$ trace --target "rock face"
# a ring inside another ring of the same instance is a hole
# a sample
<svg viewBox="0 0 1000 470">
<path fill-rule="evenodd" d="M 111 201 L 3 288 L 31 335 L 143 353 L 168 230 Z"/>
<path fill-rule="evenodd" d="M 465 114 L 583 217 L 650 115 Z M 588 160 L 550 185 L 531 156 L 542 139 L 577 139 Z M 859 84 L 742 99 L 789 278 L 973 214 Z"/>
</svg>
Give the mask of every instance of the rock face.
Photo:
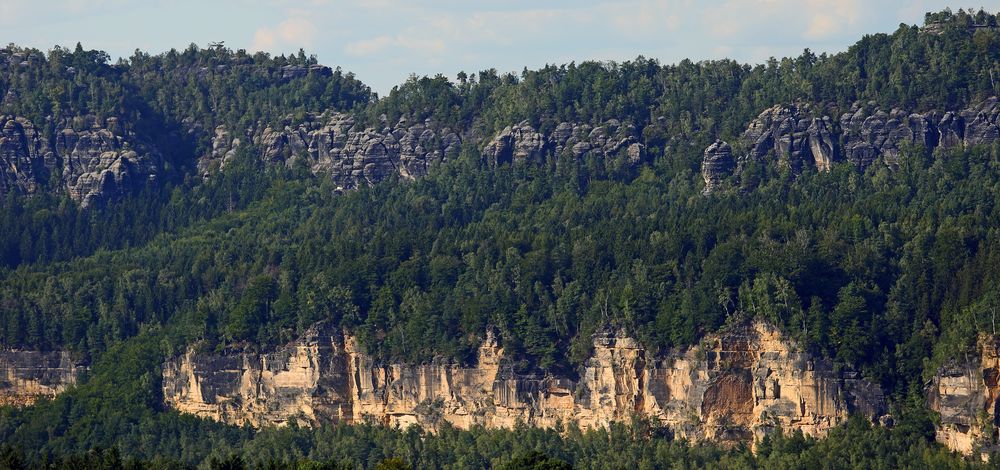
<svg viewBox="0 0 1000 470">
<path fill-rule="evenodd" d="M 817 114 L 807 106 L 780 105 L 767 109 L 751 122 L 741 138 L 740 144 L 748 148 L 747 153 L 738 157 L 736 173 L 746 161 L 776 161 L 779 166 L 797 173 L 810 166 L 820 171 L 828 171 L 834 161 L 847 161 L 862 171 L 879 162 L 893 169 L 900 165 L 900 150 L 906 147 L 921 147 L 928 150 L 939 148 L 970 148 L 980 145 L 990 145 L 1000 142 L 1000 103 L 995 96 L 966 109 L 941 113 L 933 110 L 923 113 L 914 113 L 899 109 L 886 111 L 857 103 L 835 123 L 829 116 Z M 717 173 L 714 160 L 707 159 L 710 150 L 706 148 L 706 158 L 703 163 L 703 176 Z M 706 193 L 711 192 L 712 186 L 706 176 Z"/>
<path fill-rule="evenodd" d="M 344 189 L 356 188 L 360 184 L 372 184 L 396 174 L 407 180 L 422 177 L 436 164 L 458 156 L 464 139 L 459 132 L 427 120 L 421 123 L 409 123 L 405 118 L 393 125 L 378 129 L 358 125 L 350 115 L 333 112 L 318 115 L 307 115 L 301 123 L 293 123 L 290 118 L 279 128 L 248 129 L 240 136 L 221 126 L 215 129 L 211 152 L 199 161 L 199 167 L 206 177 L 215 166 L 223 167 L 232 159 L 241 142 L 252 142 L 262 148 L 260 158 L 266 162 L 292 165 L 303 158 L 313 173 L 326 172 Z M 577 159 L 593 154 L 603 157 L 625 155 L 630 164 L 638 164 L 645 160 L 646 152 L 634 127 L 612 119 L 599 126 L 563 122 L 547 134 L 537 131 L 527 121 L 507 127 L 485 145 L 482 152 L 483 158 L 493 165 L 508 163 L 541 162 L 552 156 L 567 155 Z"/>
<path fill-rule="evenodd" d="M 32 123 L 26 119 L 12 116 L 0 116 L 0 195 L 12 192 L 23 193 L 34 193 L 47 183 L 51 173 L 57 164 L 56 157 Z"/>
<path fill-rule="evenodd" d="M 799 109 L 795 106 L 775 106 L 763 112 L 749 125 L 742 138 L 746 142 L 751 146 L 746 159 L 760 160 L 770 154 L 775 155 L 780 165 L 798 172 L 808 163 L 822 170 L 827 170 L 834 159 L 834 148 L 829 117 L 811 117 L 808 108 Z"/>
<path fill-rule="evenodd" d="M 587 124 L 562 122 L 546 135 L 536 130 L 526 121 L 506 128 L 483 148 L 483 156 L 487 162 L 496 165 L 507 163 L 540 162 L 550 157 L 568 156 L 574 159 L 581 159 L 591 153 L 602 158 L 613 157 L 622 152 L 626 155 L 630 164 L 640 164 L 646 157 L 645 147 L 640 141 L 634 125 L 625 125 L 615 119 L 611 119 L 596 127 Z"/>
<path fill-rule="evenodd" d="M 705 186 L 704 193 L 709 193 L 716 189 L 721 183 L 725 179 L 731 175 L 735 166 L 735 162 L 730 145 L 723 141 L 717 140 L 705 150 L 702 165 L 702 175 L 705 182 Z"/>
<path fill-rule="evenodd" d="M 79 117 L 65 122 L 50 140 L 41 134 L 31 122 L 24 118 L 12 116 L 0 116 L 0 195 L 8 193 L 31 194 L 46 188 L 61 185 L 70 197 L 84 206 L 115 199 L 156 178 L 160 159 L 156 153 L 135 142 L 134 136 L 114 117 L 101 122 L 92 116 Z"/>
<path fill-rule="evenodd" d="M 896 108 L 888 113 L 878 110 L 868 114 L 863 107 L 856 107 L 853 112 L 845 113 L 840 120 L 845 159 L 857 167 L 863 169 L 869 167 L 879 159 L 890 168 L 899 167 L 899 149 L 904 146 L 921 146 L 927 149 L 933 149 L 938 145 L 939 139 L 935 123 L 940 122 L 935 112 L 923 114 L 911 114 Z"/>
<path fill-rule="evenodd" d="M 635 341 L 618 333 L 595 336 L 593 355 L 580 370 L 579 379 L 513 374 L 502 349 L 489 335 L 480 348 L 476 366 L 436 363 L 422 365 L 378 364 L 360 350 L 354 340 L 322 326 L 311 329 L 304 338 L 268 354 L 237 352 L 213 355 L 199 354 L 193 350 L 164 364 L 164 396 L 169 407 L 233 424 L 279 425 L 292 421 L 305 425 L 372 420 L 390 425 L 418 424 L 432 430 L 445 421 L 457 427 L 510 427 L 519 422 L 546 428 L 573 421 L 583 428 L 600 427 L 641 414 L 670 428 L 680 438 L 729 442 L 749 442 L 779 428 L 820 436 L 855 412 L 874 418 L 883 414 L 885 403 L 880 389 L 851 372 L 836 372 L 829 362 L 811 357 L 766 324 L 757 323 L 705 338 L 698 347 L 663 357 L 653 357 Z"/>
<path fill-rule="evenodd" d="M 78 361 L 73 360 L 71 355 L 67 352 L 9 351 L 0 351 L 0 406 L 29 406 L 42 397 L 53 397 L 76 383 L 80 376 L 87 368 Z"/>
<path fill-rule="evenodd" d="M 58 133 L 55 139 L 55 154 L 62 159 L 64 184 L 70 197 L 79 202 L 84 206 L 118 197 L 156 178 L 159 157 L 147 150 L 134 148 L 130 142 L 130 133 L 126 132 L 116 118 L 109 118 L 103 124 L 90 117 L 76 120 Z"/>
<path fill-rule="evenodd" d="M 982 457 L 1000 449 L 997 427 L 1000 417 L 998 407 L 1000 403 L 1000 339 L 982 335 L 979 341 L 979 357 L 969 357 L 966 361 L 953 360 L 939 369 L 931 381 L 927 393 L 929 407 L 940 415 L 940 423 L 936 431 L 936 439 L 950 449 L 969 455 L 978 452 Z"/>
<path fill-rule="evenodd" d="M 308 115 L 302 123 L 293 124 L 290 119 L 280 128 L 265 127 L 259 130 L 249 129 L 242 137 L 233 135 L 223 127 L 216 128 L 211 152 L 198 163 L 205 174 L 215 161 L 222 167 L 231 159 L 242 142 L 253 142 L 261 148 L 261 158 L 266 162 L 292 165 L 301 159 L 313 173 L 328 173 L 343 189 L 352 189 L 363 183 L 372 184 L 392 175 L 410 179 L 426 175 L 432 165 L 458 156 L 462 142 L 460 135 L 448 128 L 442 128 L 429 121 L 413 124 L 401 119 L 395 126 L 378 130 L 357 125 L 352 117 L 343 113 L 330 112 L 319 115 Z"/>
</svg>

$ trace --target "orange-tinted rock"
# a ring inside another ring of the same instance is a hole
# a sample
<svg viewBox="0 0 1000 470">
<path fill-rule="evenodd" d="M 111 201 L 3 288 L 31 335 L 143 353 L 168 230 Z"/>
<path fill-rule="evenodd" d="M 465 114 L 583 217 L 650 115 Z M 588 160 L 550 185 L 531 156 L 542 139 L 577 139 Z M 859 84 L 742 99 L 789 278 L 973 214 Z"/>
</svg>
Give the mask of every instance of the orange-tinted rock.
<svg viewBox="0 0 1000 470">
<path fill-rule="evenodd" d="M 60 351 L 47 352 L 31 351 L 0 351 L 0 406 L 14 406 L 18 407 L 31 405 L 40 398 L 52 398 L 76 383 L 80 376 L 87 368 L 72 358 L 71 353 Z"/>
<path fill-rule="evenodd" d="M 759 322 L 705 338 L 699 347 L 655 359 L 633 339 L 615 333 L 595 337 L 594 354 L 580 370 L 579 379 L 514 374 L 504 359 L 503 349 L 490 337 L 480 346 L 478 364 L 379 365 L 358 348 L 354 340 L 324 327 L 314 328 L 302 339 L 267 355 L 247 352 L 204 356 L 190 351 L 164 365 L 164 398 L 172 408 L 234 424 L 281 425 L 292 419 L 302 425 L 343 422 L 354 423 L 369 420 L 404 427 L 413 423 L 432 430 L 445 421 L 461 429 L 479 425 L 492 428 L 511 427 L 520 422 L 545 428 L 572 421 L 583 428 L 602 427 L 640 414 L 670 428 L 677 436 L 692 440 L 749 441 L 781 427 L 820 437 L 855 411 L 874 418 L 883 412 L 884 400 L 878 387 L 850 373 L 836 373 L 829 362 L 813 358 L 768 325 Z"/>
</svg>

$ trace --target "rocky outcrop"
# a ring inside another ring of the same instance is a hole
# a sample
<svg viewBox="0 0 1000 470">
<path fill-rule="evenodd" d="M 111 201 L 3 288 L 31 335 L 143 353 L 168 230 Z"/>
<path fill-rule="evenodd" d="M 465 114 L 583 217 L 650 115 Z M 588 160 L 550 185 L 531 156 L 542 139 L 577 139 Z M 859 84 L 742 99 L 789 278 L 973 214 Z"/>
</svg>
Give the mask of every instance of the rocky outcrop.
<svg viewBox="0 0 1000 470">
<path fill-rule="evenodd" d="M 737 158 L 736 175 L 747 161 L 772 162 L 797 174 L 808 167 L 827 172 L 835 161 L 846 161 L 862 171 L 879 162 L 893 169 L 899 167 L 901 150 L 905 148 L 921 148 L 931 151 L 938 148 L 971 148 L 981 145 L 992 145 L 1000 142 L 1000 102 L 995 96 L 966 109 L 948 112 L 930 111 L 923 113 L 915 113 L 900 109 L 882 110 L 875 107 L 874 103 L 854 104 L 836 123 L 828 116 L 815 112 L 807 106 L 780 105 L 767 109 L 750 122 L 738 145 L 749 150 Z M 706 194 L 712 189 L 707 175 L 717 174 L 716 163 L 707 158 L 710 149 L 706 149 L 702 169 L 706 179 Z"/>
<path fill-rule="evenodd" d="M 701 168 L 705 186 L 704 193 L 707 194 L 719 187 L 723 181 L 731 175 L 735 167 L 735 162 L 730 145 L 723 141 L 717 140 L 705 150 Z"/>
<path fill-rule="evenodd" d="M 797 430 L 818 437 L 856 412 L 873 418 L 883 413 L 885 405 L 880 389 L 851 372 L 836 371 L 830 362 L 810 356 L 767 324 L 757 322 L 704 338 L 698 347 L 657 358 L 632 339 L 621 334 L 601 333 L 594 338 L 594 352 L 574 380 L 567 377 L 514 374 L 501 348 L 489 335 L 480 348 L 476 366 L 439 362 L 425 365 L 379 364 L 359 349 L 354 339 L 322 326 L 311 329 L 304 338 L 271 353 L 260 354 L 247 351 L 201 355 L 194 349 L 164 364 L 164 396 L 169 407 L 233 424 L 278 425 L 293 421 L 306 426 L 322 423 L 354 423 L 369 420 L 399 426 L 417 424 L 432 430 L 445 421 L 463 429 L 473 426 L 510 427 L 520 422 L 545 428 L 571 422 L 588 429 L 642 415 L 668 427 L 680 438 L 729 442 L 748 442 L 776 429 Z"/>
<path fill-rule="evenodd" d="M 529 161 L 537 161 L 541 159 L 546 143 L 545 138 L 525 121 L 515 126 L 508 126 L 495 138 L 487 144 L 483 151 L 484 158 L 493 165 L 507 163 Z"/>
<path fill-rule="evenodd" d="M 0 116 L 0 194 L 14 193 L 34 193 L 47 184 L 52 171 L 57 165 L 55 154 L 49 148 L 45 139 L 40 136 L 39 132 L 29 120 L 13 116 Z"/>
<path fill-rule="evenodd" d="M 811 117 L 808 108 L 792 106 L 775 106 L 763 112 L 752 121 L 743 135 L 742 140 L 751 146 L 746 159 L 760 160 L 769 155 L 774 155 L 782 167 L 798 172 L 808 163 L 822 170 L 829 169 L 831 163 L 834 159 L 834 145 L 829 117 Z"/>
<path fill-rule="evenodd" d="M 966 110 L 961 114 L 965 124 L 965 127 L 963 136 L 966 148 L 978 145 L 989 145 L 1000 141 L 1000 102 L 997 97 L 993 97 L 974 107 Z"/>
<path fill-rule="evenodd" d="M 75 384 L 87 367 L 75 360 L 69 352 L 9 351 L 0 351 L 0 406 L 29 406 L 40 398 L 51 398 Z"/>
<path fill-rule="evenodd" d="M 259 130 L 248 129 L 243 136 L 233 135 L 224 127 L 217 128 L 212 142 L 212 152 L 199 161 L 199 166 L 205 175 L 216 164 L 222 167 L 231 159 L 242 142 L 254 142 L 261 150 L 261 158 L 266 162 L 293 165 L 302 160 L 313 173 L 326 173 L 343 189 L 355 188 L 362 184 L 372 184 L 393 175 L 408 179 L 424 176 L 433 165 L 458 155 L 463 141 L 457 133 L 446 127 L 441 127 L 430 121 L 412 124 L 402 119 L 393 126 L 387 126 L 381 130 L 357 125 L 353 117 L 341 113 L 330 112 L 318 115 L 308 115 L 304 121 L 294 124 L 290 118 L 280 127 L 265 127 Z"/>
<path fill-rule="evenodd" d="M 58 132 L 55 138 L 55 152 L 62 162 L 63 181 L 70 197 L 86 206 L 96 202 L 102 202 L 119 197 L 156 179 L 159 157 L 147 149 L 133 147 L 132 136 L 119 122 L 117 118 L 109 118 L 102 124 L 92 117 L 78 119 Z"/>
<path fill-rule="evenodd" d="M 969 455 L 977 453 L 984 458 L 989 454 L 1000 450 L 998 428 L 1000 414 L 1000 338 L 982 335 L 978 344 L 978 355 L 950 361 L 939 369 L 928 386 L 927 393 L 929 407 L 940 415 L 940 421 L 936 430 L 936 439 L 950 449 Z"/>
<path fill-rule="evenodd" d="M 0 193 L 32 194 L 48 187 L 61 186 L 72 199 L 85 206 L 117 198 L 156 179 L 160 159 L 156 153 L 136 143 L 134 136 L 114 117 L 101 122 L 92 116 L 77 117 L 64 123 L 50 139 L 40 133 L 33 123 L 24 118 L 12 116 L 0 116 Z"/>
<path fill-rule="evenodd" d="M 386 126 L 379 130 L 357 124 L 354 118 L 346 114 L 329 112 L 320 115 L 307 115 L 302 122 L 294 123 L 290 117 L 279 127 L 252 128 L 238 135 L 221 126 L 215 129 L 211 152 L 198 161 L 200 170 L 206 177 L 216 168 L 224 168 L 242 142 L 252 142 L 261 149 L 260 158 L 266 162 L 293 165 L 302 158 L 314 173 L 327 173 L 344 189 L 356 188 L 360 184 L 372 184 L 394 175 L 407 179 L 423 177 L 435 164 L 457 157 L 464 140 L 459 132 L 427 120 L 413 124 L 402 118 L 393 126 Z M 566 155 L 578 160 L 591 153 L 603 157 L 622 155 L 633 165 L 645 161 L 646 151 L 634 127 L 612 119 L 597 127 L 575 123 L 561 123 L 548 133 L 538 131 L 526 122 L 507 127 L 483 146 L 482 157 L 492 165 L 527 162 L 541 162 L 552 156 Z"/>
<path fill-rule="evenodd" d="M 632 124 L 625 125 L 615 119 L 611 119 L 598 126 L 592 126 L 587 124 L 564 122 L 558 124 L 552 131 L 545 134 L 536 130 L 526 121 L 514 126 L 508 126 L 486 145 L 483 150 L 483 156 L 487 162 L 496 165 L 507 163 L 540 162 L 551 157 L 566 156 L 579 160 L 590 154 L 603 158 L 614 157 L 623 153 L 631 164 L 639 164 L 646 159 L 645 146 L 641 143 L 635 128 Z"/>
<path fill-rule="evenodd" d="M 917 114 L 895 109 L 888 113 L 878 110 L 868 113 L 864 107 L 856 106 L 852 111 L 842 115 L 840 121 L 845 159 L 858 168 L 865 169 L 880 159 L 883 163 L 891 168 L 899 167 L 899 150 L 905 146 L 918 146 L 927 149 L 932 149 L 937 146 L 940 139 L 935 124 L 940 121 L 935 113 Z"/>
</svg>

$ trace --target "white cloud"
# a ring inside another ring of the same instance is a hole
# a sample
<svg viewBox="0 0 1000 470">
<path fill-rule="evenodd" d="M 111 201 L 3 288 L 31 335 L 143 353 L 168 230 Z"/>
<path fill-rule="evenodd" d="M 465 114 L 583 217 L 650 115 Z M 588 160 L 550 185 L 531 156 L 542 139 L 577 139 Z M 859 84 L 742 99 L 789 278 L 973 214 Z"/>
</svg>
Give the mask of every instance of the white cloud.
<svg viewBox="0 0 1000 470">
<path fill-rule="evenodd" d="M 423 38 L 407 34 L 402 34 L 395 36 L 384 35 L 369 39 L 348 43 L 343 50 L 349 55 L 359 57 L 366 57 L 386 53 L 393 50 L 404 51 L 408 54 L 415 53 L 425 57 L 438 56 L 445 52 L 447 48 L 444 40 L 431 38 Z"/>
<path fill-rule="evenodd" d="M 364 40 L 356 41 L 349 43 L 345 46 L 345 52 L 349 55 L 362 57 L 382 53 L 394 43 L 394 38 L 387 36 L 381 36 Z"/>
<path fill-rule="evenodd" d="M 600 17 L 608 19 L 619 33 L 631 36 L 653 36 L 676 30 L 681 22 L 681 15 L 689 11 L 691 4 L 691 0 L 639 0 L 631 3 L 611 3 L 598 8 L 602 13 Z"/>
<path fill-rule="evenodd" d="M 21 19 L 21 17 L 27 9 L 27 1 L 23 0 L 10 0 L 8 1 L 0 1 L 0 23 L 7 23 L 11 24 L 15 23 Z"/>
<path fill-rule="evenodd" d="M 803 38 L 810 39 L 824 39 L 854 27 L 857 23 L 862 13 L 862 6 L 859 0 L 810 0 L 805 3 L 805 12 L 810 16 L 808 26 L 803 33 Z"/>
<path fill-rule="evenodd" d="M 251 50 L 270 51 L 286 48 L 306 48 L 311 46 L 317 34 L 317 27 L 307 17 L 307 13 L 300 11 L 291 11 L 287 18 L 274 27 L 262 27 L 257 29 L 254 34 Z"/>
<path fill-rule="evenodd" d="M 537 39 L 552 30 L 553 23 L 568 20 L 578 23 L 588 21 L 589 17 L 585 13 L 548 9 L 527 9 L 505 11 L 434 12 L 416 10 L 411 13 L 418 15 L 411 24 L 420 25 L 407 27 L 395 35 L 381 35 L 351 42 L 344 46 L 344 52 L 350 56 L 365 57 L 384 54 L 395 60 L 404 55 L 426 61 L 438 62 L 444 59 L 446 55 L 458 52 L 462 53 L 484 47 L 507 47 L 521 43 L 527 38 Z"/>
</svg>

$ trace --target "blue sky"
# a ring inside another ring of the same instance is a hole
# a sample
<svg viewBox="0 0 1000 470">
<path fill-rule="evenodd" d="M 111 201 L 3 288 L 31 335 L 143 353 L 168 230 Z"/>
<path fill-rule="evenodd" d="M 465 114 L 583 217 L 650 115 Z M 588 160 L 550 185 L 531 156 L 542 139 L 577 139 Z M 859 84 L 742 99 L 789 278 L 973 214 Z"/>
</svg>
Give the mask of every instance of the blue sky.
<svg viewBox="0 0 1000 470">
<path fill-rule="evenodd" d="M 775 56 L 797 55 L 807 47 L 818 53 L 841 51 L 867 33 L 892 32 L 900 23 L 921 24 L 925 11 L 974 6 L 931 0 L 583 0 L 569 1 L 343 0 L 0 0 L 0 25 L 5 41 L 47 50 L 56 45 L 71 47 L 79 40 L 85 47 L 108 51 L 113 58 L 130 56 L 136 47 L 152 53 L 223 40 L 229 47 L 289 54 L 301 48 L 318 56 L 321 63 L 351 71 L 382 95 L 413 73 L 420 75 L 442 73 L 452 78 L 461 70 L 472 72 L 488 68 L 509 71 L 584 60 L 627 60 L 643 54 L 669 64 L 688 57 L 694 60 L 728 58 L 754 63 Z M 981 1 L 978 5 L 994 12 L 1000 10 L 1000 0 Z"/>
</svg>

